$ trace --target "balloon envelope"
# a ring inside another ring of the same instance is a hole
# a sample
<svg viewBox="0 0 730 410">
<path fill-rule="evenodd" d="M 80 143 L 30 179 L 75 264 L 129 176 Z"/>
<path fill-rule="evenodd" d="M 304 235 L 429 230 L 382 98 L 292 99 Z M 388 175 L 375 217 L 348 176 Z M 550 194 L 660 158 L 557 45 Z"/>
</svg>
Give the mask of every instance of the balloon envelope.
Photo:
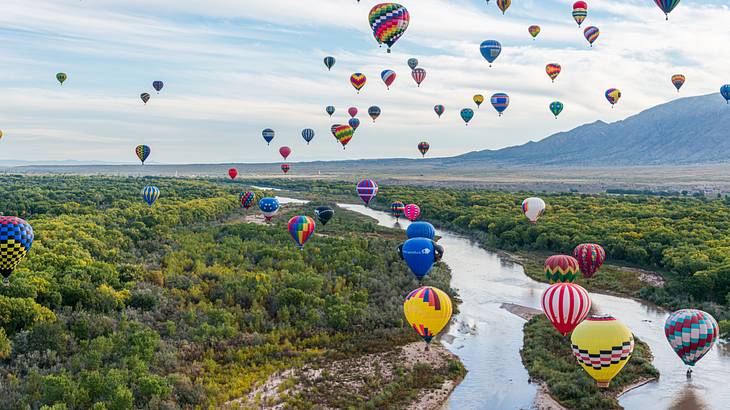
<svg viewBox="0 0 730 410">
<path fill-rule="evenodd" d="M 558 115 L 563 111 L 564 107 L 563 103 L 558 101 L 555 101 L 551 103 L 549 107 L 551 112 L 552 112 L 556 119 L 557 119 Z"/>
<path fill-rule="evenodd" d="M 365 86 L 367 79 L 365 75 L 361 73 L 355 73 L 351 75 L 350 79 L 351 85 L 359 92 Z"/>
<path fill-rule="evenodd" d="M 139 145 L 135 148 L 135 152 L 139 160 L 144 164 L 145 160 L 147 159 L 151 152 L 151 150 L 149 146 L 145 145 Z"/>
<path fill-rule="evenodd" d="M 542 216 L 546 208 L 545 202 L 540 198 L 535 197 L 531 197 L 525 199 L 522 204 L 522 210 L 525 215 L 532 224 L 536 223 L 538 219 Z"/>
<path fill-rule="evenodd" d="M 369 206 L 369 203 L 374 199 L 377 194 L 378 190 L 378 185 L 374 180 L 370 179 L 359 181 L 356 187 L 357 193 L 366 206 Z"/>
<path fill-rule="evenodd" d="M 139 95 L 144 104 L 146 104 L 150 99 L 150 94 L 148 93 L 143 93 Z"/>
<path fill-rule="evenodd" d="M 288 223 L 288 230 L 295 244 L 301 249 L 303 249 L 304 245 L 311 237 L 315 229 L 315 222 L 311 217 L 304 215 L 295 216 L 290 219 Z"/>
<path fill-rule="evenodd" d="M 480 94 L 478 94 L 473 96 L 473 100 L 477 106 L 478 107 L 482 104 L 484 100 L 484 96 Z"/>
<path fill-rule="evenodd" d="M 408 322 L 417 333 L 423 338 L 426 343 L 430 343 L 433 338 L 440 333 L 443 329 L 450 321 L 452 314 L 452 302 L 446 293 L 437 288 L 426 286 L 411 291 L 406 297 L 403 307 L 404 313 Z"/>
<path fill-rule="evenodd" d="M 158 80 L 153 82 L 153 88 L 159 93 L 163 88 L 164 87 L 164 83 L 161 81 Z"/>
<path fill-rule="evenodd" d="M 249 209 L 253 204 L 256 198 L 255 193 L 251 191 L 247 191 L 247 192 L 241 194 L 239 199 L 240 199 L 241 206 L 245 209 Z"/>
<path fill-rule="evenodd" d="M 405 32 L 408 27 L 410 18 L 407 9 L 401 5 L 396 3 L 381 3 L 374 6 L 370 11 L 368 18 L 374 36 L 379 44 L 387 44 L 389 54 L 392 47 Z"/>
<path fill-rule="evenodd" d="M 331 56 L 328 56 L 324 58 L 324 62 L 325 66 L 328 68 L 328 72 L 333 67 L 336 61 L 336 59 L 335 58 Z"/>
<path fill-rule="evenodd" d="M 710 351 L 719 336 L 719 326 L 713 317 L 709 314 L 703 311 L 695 309 L 683 309 L 672 313 L 667 319 L 665 323 L 665 335 L 672 348 L 675 352 L 686 365 L 693 366 Z"/>
<path fill-rule="evenodd" d="M 392 84 L 396 78 L 396 73 L 391 70 L 387 69 L 381 72 L 381 78 L 385 84 L 388 89 Z"/>
<path fill-rule="evenodd" d="M 725 97 L 726 102 L 730 104 L 730 84 L 726 84 L 721 87 L 720 92 L 720 93 L 724 99 Z"/>
<path fill-rule="evenodd" d="M 0 274 L 3 278 L 3 282 L 8 286 L 8 278 L 20 262 L 31 248 L 34 237 L 33 227 L 24 220 L 20 218 L 12 216 L 4 216 L 0 215 L 0 248 L 3 250 L 0 253 Z"/>
<path fill-rule="evenodd" d="M 608 89 L 605 93 L 606 98 L 612 106 L 616 104 L 619 100 L 621 97 L 621 91 L 615 88 L 610 88 L 612 89 Z"/>
<path fill-rule="evenodd" d="M 406 241 L 400 246 L 400 254 L 414 275 L 420 280 L 429 273 L 434 263 L 439 260 L 443 250 L 441 247 L 431 240 L 426 238 L 413 238 Z"/>
<path fill-rule="evenodd" d="M 373 119 L 373 123 L 381 114 L 381 109 L 377 106 L 371 106 L 370 108 L 369 106 L 368 112 L 369 116 Z"/>
<path fill-rule="evenodd" d="M 606 256 L 605 250 L 599 244 L 586 243 L 584 244 L 579 244 L 573 251 L 573 256 L 578 262 L 579 266 L 584 278 L 591 278 L 602 265 L 604 263 Z"/>
<path fill-rule="evenodd" d="M 56 78 L 58 82 L 62 85 L 67 79 L 68 77 L 66 73 L 61 72 L 56 74 Z"/>
<path fill-rule="evenodd" d="M 413 70 L 417 67 L 419 62 L 418 61 L 416 58 L 409 58 L 407 61 L 408 66 Z"/>
<path fill-rule="evenodd" d="M 158 199 L 160 195 L 160 191 L 157 187 L 153 186 L 145 186 L 142 191 L 142 196 L 146 203 L 151 207 L 157 199 Z"/>
<path fill-rule="evenodd" d="M 353 118 L 357 115 L 358 111 L 359 110 L 355 107 L 349 107 L 348 110 L 348 114 Z"/>
<path fill-rule="evenodd" d="M 326 109 L 327 114 L 331 117 L 334 113 L 335 111 L 335 107 L 330 105 L 331 106 L 327 106 Z"/>
<path fill-rule="evenodd" d="M 542 295 L 542 308 L 544 313 L 556 329 L 564 336 L 571 332 L 577 325 L 585 319 L 588 314 L 591 307 L 591 301 L 587 291 L 579 285 L 571 283 L 556 283 L 547 288 Z"/>
<path fill-rule="evenodd" d="M 291 153 L 291 148 L 290 148 L 287 146 L 281 146 L 279 150 L 280 155 L 285 159 L 289 158 L 288 157 Z"/>
<path fill-rule="evenodd" d="M 473 110 L 469 108 L 466 108 L 461 110 L 460 115 L 464 122 L 468 125 L 469 121 L 473 118 L 474 114 Z"/>
<path fill-rule="evenodd" d="M 412 71 L 412 77 L 419 87 L 426 77 L 427 74 L 425 69 L 421 68 L 417 68 Z"/>
<path fill-rule="evenodd" d="M 396 218 L 400 218 L 404 213 L 405 204 L 404 203 L 400 201 L 396 201 L 391 204 L 391 215 Z"/>
<path fill-rule="evenodd" d="M 431 223 L 423 221 L 418 221 L 410 224 L 406 231 L 407 236 L 409 239 L 416 238 L 425 238 L 433 240 L 436 234 L 435 229 Z"/>
<path fill-rule="evenodd" d="M 442 105 L 435 105 L 434 108 L 435 113 L 440 117 L 445 111 L 445 107 Z"/>
<path fill-rule="evenodd" d="M 307 128 L 302 130 L 302 136 L 305 141 L 306 141 L 308 145 L 314 137 L 316 135 L 315 134 L 314 130 L 310 128 Z"/>
<path fill-rule="evenodd" d="M 421 211 L 419 206 L 415 204 L 407 204 L 404 209 L 404 213 L 408 220 L 412 222 L 417 220 L 420 215 Z"/>
<path fill-rule="evenodd" d="M 597 27 L 593 26 L 588 26 L 584 31 L 584 35 L 586 39 L 592 47 L 592 45 L 600 35 L 600 31 Z"/>
<path fill-rule="evenodd" d="M 676 74 L 671 77 L 671 81 L 675 88 L 676 88 L 678 92 L 685 82 L 686 78 L 684 75 L 680 74 Z"/>
<path fill-rule="evenodd" d="M 574 330 L 571 336 L 572 350 L 578 362 L 589 375 L 597 381 L 597 385 L 602 388 L 607 388 L 611 380 L 616 376 L 629 360 L 634 348 L 634 339 L 630 330 L 621 322 L 610 316 L 591 316 L 580 323 Z"/>
<path fill-rule="evenodd" d="M 508 108 L 510 101 L 509 96 L 505 93 L 496 93 L 491 96 L 491 103 L 494 108 L 499 114 L 501 116 L 504 111 Z"/>
<path fill-rule="evenodd" d="M 493 63 L 500 54 L 502 48 L 501 43 L 495 40 L 486 40 L 481 43 L 480 47 L 480 51 L 482 55 L 490 64 Z"/>
<path fill-rule="evenodd" d="M 587 17 L 588 7 L 587 3 L 584 1 L 578 1 L 574 3 L 573 8 L 572 15 L 579 27 L 585 19 Z"/>
<path fill-rule="evenodd" d="M 267 128 L 262 131 L 262 135 L 265 140 L 267 143 L 267 145 L 274 139 L 275 135 L 275 131 L 269 128 Z"/>
<path fill-rule="evenodd" d="M 331 219 L 334 215 L 334 209 L 328 206 L 322 206 L 315 208 L 314 213 L 317 218 L 324 227 Z"/>
<path fill-rule="evenodd" d="M 267 221 L 270 221 L 273 216 L 279 211 L 280 205 L 278 199 L 270 197 L 265 197 L 267 198 L 263 198 L 258 202 L 259 208 Z"/>
<path fill-rule="evenodd" d="M 528 29 L 528 31 L 533 38 L 536 38 L 539 34 L 541 30 L 540 26 L 536 25 L 531 25 Z"/>
<path fill-rule="evenodd" d="M 428 152 L 430 148 L 430 144 L 428 142 L 424 141 L 423 141 L 418 144 L 418 149 L 421 154 L 425 157 L 426 153 Z"/>
<path fill-rule="evenodd" d="M 552 284 L 558 282 L 562 283 L 567 282 L 574 282 L 577 277 L 579 270 L 578 261 L 573 257 L 566 255 L 554 255 L 547 258 L 544 264 L 544 272 L 547 280 Z"/>
<path fill-rule="evenodd" d="M 228 174 L 231 179 L 235 179 L 237 177 L 238 173 L 237 169 L 235 168 L 231 168 L 228 170 Z"/>
</svg>

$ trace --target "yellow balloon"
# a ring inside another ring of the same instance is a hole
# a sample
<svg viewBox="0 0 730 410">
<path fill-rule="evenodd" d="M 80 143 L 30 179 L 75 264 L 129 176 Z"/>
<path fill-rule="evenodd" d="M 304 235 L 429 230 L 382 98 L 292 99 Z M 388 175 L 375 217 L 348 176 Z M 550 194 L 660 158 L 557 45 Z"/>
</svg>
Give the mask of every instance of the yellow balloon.
<svg viewBox="0 0 730 410">
<path fill-rule="evenodd" d="M 410 292 L 407 296 L 404 302 L 404 312 L 407 320 L 423 339 L 428 343 L 449 323 L 452 313 L 452 303 L 448 295 L 440 289 L 428 286 L 424 286 Z"/>
<path fill-rule="evenodd" d="M 2 138 L 3 134 L 3 133 L 0 129 L 0 138 Z"/>
<path fill-rule="evenodd" d="M 630 358 L 634 348 L 634 339 L 630 330 L 621 322 L 610 316 L 591 316 L 579 324 L 574 330 L 571 337 L 572 350 L 579 363 L 589 375 L 597 381 L 597 385 L 602 388 L 607 388 L 610 382 L 621 370 L 626 364 Z"/>
<path fill-rule="evenodd" d="M 476 104 L 478 107 L 483 103 L 484 99 L 483 95 L 477 94 L 478 95 L 474 95 L 473 100 Z"/>
</svg>

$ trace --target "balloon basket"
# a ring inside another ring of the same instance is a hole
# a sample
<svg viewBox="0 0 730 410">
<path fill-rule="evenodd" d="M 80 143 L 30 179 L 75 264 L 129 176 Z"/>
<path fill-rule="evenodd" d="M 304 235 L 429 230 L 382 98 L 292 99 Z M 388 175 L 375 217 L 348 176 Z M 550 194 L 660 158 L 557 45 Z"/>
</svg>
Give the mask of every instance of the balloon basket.
<svg viewBox="0 0 730 410">
<path fill-rule="evenodd" d="M 597 382 L 597 385 L 599 388 L 606 389 L 609 387 L 609 383 L 611 382 Z"/>
</svg>

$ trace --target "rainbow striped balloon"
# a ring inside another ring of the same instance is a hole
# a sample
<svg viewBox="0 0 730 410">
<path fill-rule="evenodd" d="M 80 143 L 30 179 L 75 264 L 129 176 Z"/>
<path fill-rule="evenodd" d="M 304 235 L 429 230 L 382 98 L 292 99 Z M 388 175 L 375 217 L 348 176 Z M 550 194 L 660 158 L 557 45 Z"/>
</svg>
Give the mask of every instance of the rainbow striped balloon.
<svg viewBox="0 0 730 410">
<path fill-rule="evenodd" d="M 349 143 L 353 136 L 355 130 L 352 126 L 348 125 L 339 125 L 334 131 L 335 136 L 342 145 L 344 150 L 346 145 Z"/>
<path fill-rule="evenodd" d="M 561 71 L 561 65 L 556 63 L 546 64 L 546 71 L 547 75 L 551 78 L 552 82 L 554 82 L 556 78 L 557 78 Z"/>
<path fill-rule="evenodd" d="M 373 31 L 373 35 L 379 44 L 386 44 L 388 47 L 387 52 L 391 53 L 391 48 L 405 32 L 408 27 L 410 18 L 407 9 L 401 5 L 396 3 L 382 3 L 374 6 L 369 13 L 369 23 Z"/>
<path fill-rule="evenodd" d="M 315 222 L 311 217 L 303 215 L 291 217 L 288 223 L 288 230 L 295 244 L 302 250 L 305 244 L 311 237 L 315 230 Z"/>
<path fill-rule="evenodd" d="M 584 35 L 586 39 L 589 43 L 592 48 L 593 43 L 596 41 L 600 34 L 600 30 L 597 27 L 593 26 L 588 26 L 584 31 Z"/>
</svg>

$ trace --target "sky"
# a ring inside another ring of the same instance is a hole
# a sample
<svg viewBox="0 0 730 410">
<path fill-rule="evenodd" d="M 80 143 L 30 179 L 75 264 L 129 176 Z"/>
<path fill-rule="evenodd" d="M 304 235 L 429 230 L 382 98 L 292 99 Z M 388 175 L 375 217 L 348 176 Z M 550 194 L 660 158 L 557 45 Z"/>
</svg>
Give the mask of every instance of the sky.
<svg viewBox="0 0 730 410">
<path fill-rule="evenodd" d="M 60 160 L 134 162 L 134 146 L 145 143 L 153 149 L 149 161 L 163 163 L 279 162 L 278 146 L 287 145 L 294 151 L 288 161 L 297 161 L 420 156 L 416 145 L 423 139 L 431 144 L 430 156 L 449 156 L 471 151 L 517 145 L 598 120 L 613 122 L 680 97 L 717 93 L 721 85 L 729 82 L 730 0 L 682 1 L 667 20 L 653 0 L 592 0 L 584 26 L 596 25 L 602 33 L 591 49 L 571 15 L 573 0 L 514 0 L 504 16 L 491 0 L 401 0 L 411 15 L 410 26 L 389 54 L 377 46 L 366 18 L 375 1 L 337 0 L 5 0 L 0 19 L 0 84 L 5 98 L 0 99 L 0 160 Z M 345 151 L 329 132 L 331 124 L 347 122 L 349 106 L 358 107 L 362 124 Z M 491 68 L 478 51 L 481 41 L 494 38 L 502 43 L 502 53 Z M 489 104 L 489 97 L 498 91 L 510 94 L 511 104 L 501 118 Z M 421 87 L 417 87 L 405 62 L 413 56 L 428 73 Z M 363 72 L 369 79 L 359 95 L 348 82 L 352 72 Z M 606 88 L 619 88 L 624 96 L 613 110 L 603 95 Z M 547 63 L 560 63 L 563 70 L 553 85 L 545 72 Z M 388 91 L 379 76 L 385 68 L 398 73 L 395 82 Z M 557 99 L 565 104 L 564 111 L 556 121 L 547 106 Z M 473 108 L 477 114 L 467 127 L 458 115 L 461 108 Z M 678 94 L 669 77 L 679 72 L 688 78 Z M 265 127 L 276 130 L 275 140 L 268 147 L 260 134 Z M 379 105 L 383 113 L 374 124 L 367 115 L 368 106 Z M 302 128 L 314 128 L 316 137 L 308 146 L 301 137 Z M 534 41 L 526 29 L 533 24 L 541 25 L 542 32 Z M 324 67 L 323 57 L 330 55 L 338 60 L 330 72 Z M 478 110 L 472 100 L 474 94 L 483 94 L 487 100 Z M 447 110 L 440 120 L 433 110 L 434 104 L 443 104 Z M 60 86 L 54 77 L 58 71 L 68 73 L 68 80 Z M 154 79 L 166 84 L 159 96 L 152 88 Z M 138 97 L 143 91 L 153 95 L 147 106 Z M 328 104 L 337 107 L 332 119 L 324 111 Z"/>
</svg>

